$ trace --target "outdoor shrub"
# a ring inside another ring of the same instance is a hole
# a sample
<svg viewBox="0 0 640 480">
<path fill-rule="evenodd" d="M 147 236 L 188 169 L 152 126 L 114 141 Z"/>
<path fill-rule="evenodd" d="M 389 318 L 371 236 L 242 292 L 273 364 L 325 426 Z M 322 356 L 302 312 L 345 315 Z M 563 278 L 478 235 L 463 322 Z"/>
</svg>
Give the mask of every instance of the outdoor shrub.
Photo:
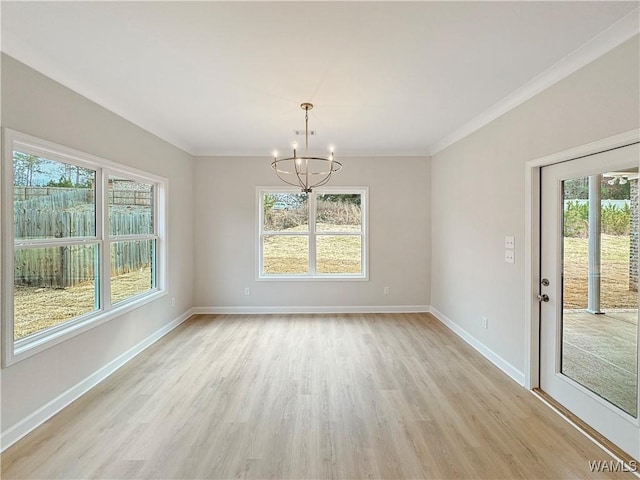
<svg viewBox="0 0 640 480">
<path fill-rule="evenodd" d="M 565 207 L 564 216 L 564 237 L 580 237 L 584 238 L 588 236 L 588 205 L 575 202 L 568 202 Z"/>
<path fill-rule="evenodd" d="M 361 207 L 353 202 L 343 201 L 319 200 L 318 202 L 317 211 L 318 221 L 322 223 L 337 225 L 351 225 L 355 223 L 359 223 L 361 218 Z"/>
<path fill-rule="evenodd" d="M 564 214 L 564 237 L 577 237 L 584 238 L 588 237 L 588 230 L 589 226 L 588 215 L 589 207 L 587 203 L 570 202 L 566 203 Z M 621 208 L 614 205 L 605 205 L 601 211 L 602 233 L 610 235 L 628 235 L 630 227 L 630 208 L 628 204 Z"/>
<path fill-rule="evenodd" d="M 306 210 L 300 209 L 295 209 L 293 210 L 279 210 L 275 211 L 271 210 L 265 213 L 265 230 L 280 231 L 296 227 L 307 223 L 307 214 Z"/>
<path fill-rule="evenodd" d="M 630 208 L 628 204 L 624 204 L 624 208 L 619 208 L 614 205 L 610 205 L 603 207 L 601 213 L 602 229 L 602 233 L 613 235 L 628 235 L 630 226 Z"/>
</svg>

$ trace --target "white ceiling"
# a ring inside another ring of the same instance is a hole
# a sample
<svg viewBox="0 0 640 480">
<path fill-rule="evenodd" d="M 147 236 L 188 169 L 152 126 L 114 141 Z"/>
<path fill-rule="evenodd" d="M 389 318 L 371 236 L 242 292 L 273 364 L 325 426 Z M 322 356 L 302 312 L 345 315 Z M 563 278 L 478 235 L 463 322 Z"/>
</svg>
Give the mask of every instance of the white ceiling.
<svg viewBox="0 0 640 480">
<path fill-rule="evenodd" d="M 268 155 L 275 149 L 285 152 L 296 138 L 293 131 L 304 127 L 303 100 L 315 103 L 309 126 L 319 134 L 310 140 L 311 150 L 321 154 L 330 143 L 338 155 L 424 155 L 438 150 L 636 33 L 639 2 L 137 2 L 1 2 L 2 51 L 194 155 Z"/>
</svg>

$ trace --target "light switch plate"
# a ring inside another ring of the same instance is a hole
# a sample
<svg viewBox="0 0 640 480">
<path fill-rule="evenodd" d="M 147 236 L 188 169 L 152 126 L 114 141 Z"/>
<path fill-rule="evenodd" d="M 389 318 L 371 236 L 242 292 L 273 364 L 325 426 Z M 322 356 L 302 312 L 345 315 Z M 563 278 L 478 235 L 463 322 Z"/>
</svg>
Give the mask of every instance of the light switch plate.
<svg viewBox="0 0 640 480">
<path fill-rule="evenodd" d="M 510 249 L 514 249 L 515 247 L 515 240 L 514 236 L 505 236 L 505 248 Z"/>
<path fill-rule="evenodd" d="M 513 250 L 505 250 L 505 262 L 513 264 L 515 263 L 515 254 Z"/>
</svg>

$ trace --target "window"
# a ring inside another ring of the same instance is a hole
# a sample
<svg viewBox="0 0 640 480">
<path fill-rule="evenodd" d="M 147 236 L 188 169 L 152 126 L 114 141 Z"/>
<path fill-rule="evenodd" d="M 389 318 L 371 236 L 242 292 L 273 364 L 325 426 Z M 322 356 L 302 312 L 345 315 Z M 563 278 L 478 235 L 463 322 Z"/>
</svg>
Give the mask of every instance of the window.
<svg viewBox="0 0 640 480">
<path fill-rule="evenodd" d="M 163 201 L 166 181 L 162 178 L 6 129 L 2 190 L 4 194 L 3 226 L 3 278 L 8 279 L 13 275 L 13 285 L 7 280 L 3 286 L 3 362 L 8 365 L 157 297 L 162 291 Z"/>
<path fill-rule="evenodd" d="M 110 274 L 110 297 L 113 305 L 155 288 L 155 252 L 157 240 L 153 226 L 154 214 L 154 184 L 124 176 L 108 175 L 108 207 Z"/>
<path fill-rule="evenodd" d="M 258 279 L 323 278 L 342 278 L 367 279 L 366 231 L 366 188 L 347 188 L 333 189 L 323 188 L 322 192 L 301 193 L 297 190 L 268 188 L 258 188 L 259 252 Z"/>
</svg>

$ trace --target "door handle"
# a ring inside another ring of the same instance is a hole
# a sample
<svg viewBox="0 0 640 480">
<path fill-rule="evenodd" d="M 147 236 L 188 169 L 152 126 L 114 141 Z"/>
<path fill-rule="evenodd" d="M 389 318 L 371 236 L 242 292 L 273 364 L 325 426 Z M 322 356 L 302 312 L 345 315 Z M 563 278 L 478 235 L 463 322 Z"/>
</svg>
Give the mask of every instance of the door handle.
<svg viewBox="0 0 640 480">
<path fill-rule="evenodd" d="M 549 302 L 549 296 L 546 294 L 538 294 L 537 296 L 537 300 L 540 302 Z"/>
</svg>

